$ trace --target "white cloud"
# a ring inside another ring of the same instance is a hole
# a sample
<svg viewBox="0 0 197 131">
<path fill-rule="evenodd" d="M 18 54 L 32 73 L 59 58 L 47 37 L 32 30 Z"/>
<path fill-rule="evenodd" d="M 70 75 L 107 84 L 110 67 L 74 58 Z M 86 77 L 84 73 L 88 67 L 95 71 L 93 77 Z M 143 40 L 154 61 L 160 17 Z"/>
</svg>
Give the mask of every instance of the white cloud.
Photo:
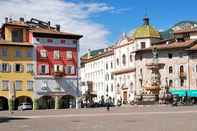
<svg viewBox="0 0 197 131">
<path fill-rule="evenodd" d="M 81 40 L 81 53 L 83 53 L 89 48 L 94 49 L 106 47 L 108 42 L 107 39 L 107 35 L 110 33 L 104 26 L 94 22 L 90 20 L 90 15 L 92 15 L 96 13 L 104 12 L 113 10 L 114 8 L 104 3 L 81 3 L 69 2 L 61 0 L 38 0 L 40 1 L 34 0 L 7 0 L 5 1 L 0 1 L 0 20 L 1 24 L 3 22 L 5 17 L 12 17 L 13 19 L 17 19 L 20 17 L 24 17 L 25 19 L 29 19 L 33 17 L 46 21 L 51 21 L 53 25 L 54 24 L 60 24 L 62 28 L 61 27 L 62 31 L 70 32 L 75 33 L 81 34 L 84 36 Z"/>
</svg>

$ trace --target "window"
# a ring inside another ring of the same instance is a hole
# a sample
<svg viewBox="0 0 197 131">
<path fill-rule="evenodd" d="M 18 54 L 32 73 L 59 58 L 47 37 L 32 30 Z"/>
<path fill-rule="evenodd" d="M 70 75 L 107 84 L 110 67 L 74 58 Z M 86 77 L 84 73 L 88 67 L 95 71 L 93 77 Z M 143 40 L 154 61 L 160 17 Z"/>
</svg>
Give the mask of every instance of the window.
<svg viewBox="0 0 197 131">
<path fill-rule="evenodd" d="M 130 55 L 130 62 L 134 61 L 133 60 L 133 58 L 131 57 L 133 57 L 131 52 Z"/>
<path fill-rule="evenodd" d="M 106 73 L 105 78 L 106 81 L 109 80 L 109 74 L 107 74 Z"/>
<path fill-rule="evenodd" d="M 54 57 L 54 59 L 60 59 L 60 51 L 59 50 L 55 50 L 53 55 Z"/>
<path fill-rule="evenodd" d="M 22 82 L 23 81 L 17 80 L 16 79 L 15 86 L 15 90 L 21 90 Z"/>
<path fill-rule="evenodd" d="M 29 72 L 33 73 L 33 64 L 27 64 L 27 72 Z"/>
<path fill-rule="evenodd" d="M 119 64 L 119 59 L 117 57 L 116 62 L 118 66 Z"/>
<path fill-rule="evenodd" d="M 9 81 L 8 80 L 4 80 L 2 81 L 3 89 L 4 90 L 8 90 L 9 86 Z"/>
<path fill-rule="evenodd" d="M 111 61 L 111 69 L 113 69 L 113 63 Z"/>
<path fill-rule="evenodd" d="M 184 72 L 184 68 L 182 64 L 180 67 L 180 73 L 183 73 Z"/>
<path fill-rule="evenodd" d="M 48 74 L 49 72 L 49 66 L 47 65 L 41 65 L 40 68 L 40 74 Z"/>
<path fill-rule="evenodd" d="M 2 48 L 2 56 L 3 58 L 7 58 L 8 56 L 8 49 L 6 48 Z"/>
<path fill-rule="evenodd" d="M 146 48 L 146 43 L 145 42 L 141 42 L 141 49 Z"/>
<path fill-rule="evenodd" d="M 169 59 L 172 59 L 173 55 L 174 54 L 169 53 L 168 56 Z"/>
<path fill-rule="evenodd" d="M 29 90 L 33 90 L 33 81 L 29 80 L 31 81 L 27 81 L 27 89 Z"/>
<path fill-rule="evenodd" d="M 15 68 L 14 71 L 17 72 L 23 72 L 24 68 L 25 67 L 21 64 L 15 64 Z"/>
<path fill-rule="evenodd" d="M 0 64 L 0 71 L 3 72 L 10 72 L 11 70 L 11 65 L 4 63 L 2 64 Z"/>
<path fill-rule="evenodd" d="M 59 65 L 55 64 L 54 67 L 54 72 L 63 72 L 63 65 Z"/>
<path fill-rule="evenodd" d="M 111 75 L 111 80 L 115 79 L 114 78 L 114 75 L 112 73 Z"/>
<path fill-rule="evenodd" d="M 40 51 L 40 57 L 43 58 L 47 58 L 47 50 L 43 49 L 41 50 Z"/>
<path fill-rule="evenodd" d="M 14 29 L 12 32 L 12 42 L 23 42 L 23 30 L 21 29 Z"/>
<path fill-rule="evenodd" d="M 111 92 L 113 92 L 113 84 L 111 84 Z"/>
<path fill-rule="evenodd" d="M 72 51 L 66 51 L 66 59 L 70 60 L 71 58 L 72 60 Z"/>
<path fill-rule="evenodd" d="M 123 54 L 122 59 L 122 64 L 125 65 L 126 63 L 126 56 L 127 55 Z"/>
<path fill-rule="evenodd" d="M 27 54 L 27 57 L 32 57 L 33 55 L 33 49 L 28 49 L 27 52 L 26 56 Z"/>
<path fill-rule="evenodd" d="M 106 70 L 108 70 L 108 63 L 106 63 Z"/>
<path fill-rule="evenodd" d="M 72 65 L 67 65 L 65 69 L 66 74 L 75 74 L 75 67 Z"/>
<path fill-rule="evenodd" d="M 22 55 L 21 54 L 21 50 L 17 49 L 16 49 L 15 53 L 15 57 L 21 57 Z"/>
<path fill-rule="evenodd" d="M 169 74 L 173 73 L 173 69 L 171 65 L 169 68 Z"/>
<path fill-rule="evenodd" d="M 169 80 L 169 87 L 173 87 L 173 80 Z"/>
<path fill-rule="evenodd" d="M 47 90 L 48 86 L 48 82 L 45 80 L 43 80 L 42 83 L 41 89 L 43 90 Z"/>
<path fill-rule="evenodd" d="M 106 91 L 107 93 L 109 90 L 108 86 L 107 84 Z"/>
</svg>

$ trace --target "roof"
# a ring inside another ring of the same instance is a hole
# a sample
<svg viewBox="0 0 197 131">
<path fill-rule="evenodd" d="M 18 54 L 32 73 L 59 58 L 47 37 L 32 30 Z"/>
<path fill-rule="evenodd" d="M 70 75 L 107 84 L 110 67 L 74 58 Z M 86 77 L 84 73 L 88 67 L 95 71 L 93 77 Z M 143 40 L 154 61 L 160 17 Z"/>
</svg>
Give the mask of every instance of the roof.
<svg viewBox="0 0 197 131">
<path fill-rule="evenodd" d="M 137 51 L 135 52 L 146 51 L 151 50 L 155 48 L 157 48 L 159 50 L 171 49 L 182 48 L 188 48 L 194 45 L 197 40 L 186 40 L 188 41 L 180 42 L 174 42 L 167 44 L 166 43 L 166 42 L 156 45 L 151 46 L 151 47 L 143 49 Z"/>
<path fill-rule="evenodd" d="M 171 39 L 173 36 L 174 30 L 173 29 L 177 27 L 183 27 L 188 24 L 192 25 L 194 25 L 192 26 L 197 25 L 197 22 L 195 21 L 181 21 L 177 23 L 170 28 L 164 31 L 160 32 L 162 38 L 165 39 Z"/>
<path fill-rule="evenodd" d="M 188 50 L 192 51 L 196 51 L 197 49 L 197 44 L 195 45 L 188 49 Z"/>
<path fill-rule="evenodd" d="M 12 42 L 4 40 L 1 39 L 0 41 L 0 45 L 5 45 L 18 46 L 34 46 L 30 43 L 24 42 Z"/>
<path fill-rule="evenodd" d="M 150 25 L 144 25 L 142 26 L 141 26 L 138 28 L 137 29 L 134 33 L 133 36 L 135 39 L 142 38 L 160 38 L 160 33 Z"/>
<path fill-rule="evenodd" d="M 191 28 L 189 29 L 181 29 L 173 32 L 176 34 L 179 34 L 193 32 L 197 32 L 197 28 Z"/>
<path fill-rule="evenodd" d="M 28 27 L 28 26 L 25 22 L 15 21 L 11 21 L 13 22 L 9 22 L 5 23 L 5 25 L 16 26 Z"/>
<path fill-rule="evenodd" d="M 62 35 L 71 36 L 76 36 L 80 38 L 83 36 L 81 35 L 70 33 L 64 32 L 60 32 L 54 29 L 48 29 L 37 27 L 39 28 L 36 27 L 34 28 L 33 28 L 29 31 L 35 33 L 48 34 Z"/>
<path fill-rule="evenodd" d="M 103 53 L 104 51 L 104 49 L 96 49 L 98 50 L 94 50 L 90 51 L 90 56 L 94 57 L 95 56 L 99 54 L 99 53 Z M 87 53 L 82 56 L 83 57 L 87 57 L 88 55 L 88 53 Z"/>
</svg>

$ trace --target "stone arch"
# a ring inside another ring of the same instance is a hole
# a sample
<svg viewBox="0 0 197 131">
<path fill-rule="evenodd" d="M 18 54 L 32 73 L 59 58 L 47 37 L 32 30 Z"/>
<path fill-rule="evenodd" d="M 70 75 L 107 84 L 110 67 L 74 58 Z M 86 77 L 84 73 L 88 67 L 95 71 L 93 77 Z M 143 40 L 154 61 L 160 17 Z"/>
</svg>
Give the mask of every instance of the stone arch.
<svg viewBox="0 0 197 131">
<path fill-rule="evenodd" d="M 17 110 L 19 105 L 22 103 L 30 103 L 33 107 L 33 102 L 31 97 L 27 96 L 19 96 L 15 98 L 14 103 L 14 109 Z"/>
<path fill-rule="evenodd" d="M 46 95 L 45 95 L 41 97 L 40 97 L 38 101 L 38 108 L 41 109 L 54 109 L 55 107 L 55 101 L 54 97 Z"/>
<path fill-rule="evenodd" d="M 8 99 L 6 97 L 2 96 L 0 96 L 0 110 L 8 110 Z"/>
<path fill-rule="evenodd" d="M 65 95 L 61 97 L 60 101 L 61 103 L 60 104 L 60 108 L 64 109 L 67 108 L 74 108 L 76 104 L 76 98 L 74 96 L 70 95 Z"/>
</svg>

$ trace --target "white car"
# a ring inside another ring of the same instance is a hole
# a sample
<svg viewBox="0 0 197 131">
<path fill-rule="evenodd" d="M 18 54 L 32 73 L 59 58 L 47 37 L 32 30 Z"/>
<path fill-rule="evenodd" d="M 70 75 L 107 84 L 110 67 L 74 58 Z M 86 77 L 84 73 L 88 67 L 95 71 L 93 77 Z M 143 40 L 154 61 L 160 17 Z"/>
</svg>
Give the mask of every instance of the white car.
<svg viewBox="0 0 197 131">
<path fill-rule="evenodd" d="M 32 105 L 29 103 L 21 103 L 20 105 L 19 103 L 18 110 L 32 110 Z"/>
</svg>

